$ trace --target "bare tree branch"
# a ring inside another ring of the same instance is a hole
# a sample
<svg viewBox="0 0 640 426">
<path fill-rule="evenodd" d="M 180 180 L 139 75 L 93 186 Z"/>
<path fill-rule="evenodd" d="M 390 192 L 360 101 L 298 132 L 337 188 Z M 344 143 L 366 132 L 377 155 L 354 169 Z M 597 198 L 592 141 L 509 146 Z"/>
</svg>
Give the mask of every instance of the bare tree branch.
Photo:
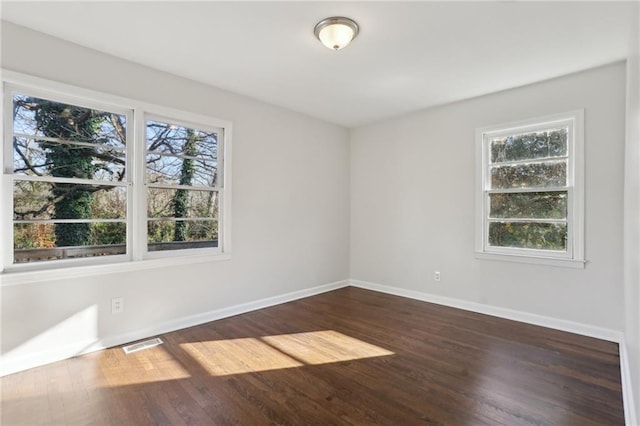
<svg viewBox="0 0 640 426">
<path fill-rule="evenodd" d="M 23 152 L 19 149 L 19 145 L 15 136 L 13 139 L 13 145 L 15 150 L 23 161 L 24 161 L 26 168 L 22 169 L 25 170 L 27 169 L 30 170 L 35 174 L 42 177 L 42 173 L 38 172 Z"/>
</svg>

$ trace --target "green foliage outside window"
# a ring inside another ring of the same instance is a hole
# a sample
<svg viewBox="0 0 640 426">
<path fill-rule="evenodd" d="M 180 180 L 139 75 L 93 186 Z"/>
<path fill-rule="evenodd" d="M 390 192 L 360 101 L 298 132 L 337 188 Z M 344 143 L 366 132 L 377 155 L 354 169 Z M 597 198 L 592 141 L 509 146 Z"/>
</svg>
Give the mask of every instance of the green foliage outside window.
<svg viewBox="0 0 640 426">
<path fill-rule="evenodd" d="M 491 163 L 507 162 L 555 157 L 562 157 L 568 155 L 567 140 L 567 129 L 563 128 L 539 132 L 534 132 L 522 134 L 510 135 L 506 137 L 493 139 L 490 145 L 490 149 Z"/>
<path fill-rule="evenodd" d="M 568 145 L 568 133 L 566 128 L 510 135 L 490 140 L 489 147 L 490 164 L 489 169 L 490 188 L 496 191 L 488 194 L 488 240 L 489 246 L 544 250 L 563 251 L 567 250 L 567 218 L 568 192 L 561 189 L 567 187 Z M 531 192 L 534 188 L 540 191 Z M 526 191 L 518 192 L 519 188 Z"/>
<path fill-rule="evenodd" d="M 127 202 L 129 186 L 124 184 L 126 171 L 126 119 L 125 115 L 30 96 L 15 94 L 13 98 L 13 201 L 14 263 L 63 257 L 80 257 L 124 253 L 127 240 Z M 182 248 L 218 246 L 218 132 L 201 130 L 159 121 L 146 120 L 146 164 L 148 235 L 149 251 Z M 24 250 L 42 250 L 50 253 L 41 258 Z M 68 248 L 63 256 L 57 248 Z"/>
<path fill-rule="evenodd" d="M 551 219 L 566 219 L 567 215 L 567 191 L 559 191 L 557 192 L 538 192 L 516 193 L 496 193 L 490 194 L 490 202 L 489 217 L 492 218 Z"/>
<path fill-rule="evenodd" d="M 527 223 L 509 222 L 493 222 L 489 224 L 489 241 L 492 246 L 562 251 L 566 249 L 567 228 L 566 224 L 540 223 L 531 222 Z"/>
</svg>

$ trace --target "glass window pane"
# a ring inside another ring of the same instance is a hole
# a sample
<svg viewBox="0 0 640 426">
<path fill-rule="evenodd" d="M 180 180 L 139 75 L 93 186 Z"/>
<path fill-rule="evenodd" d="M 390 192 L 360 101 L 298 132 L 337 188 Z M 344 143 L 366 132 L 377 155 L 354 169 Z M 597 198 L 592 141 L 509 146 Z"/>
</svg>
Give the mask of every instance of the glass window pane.
<svg viewBox="0 0 640 426">
<path fill-rule="evenodd" d="M 177 189 L 150 188 L 148 192 L 148 218 L 218 218 L 218 207 L 219 193 L 216 191 L 206 191 Z"/>
<path fill-rule="evenodd" d="M 13 219 L 18 220 L 85 219 L 126 219 L 126 188 L 103 185 L 90 185 L 46 182 L 16 181 L 14 185 L 13 198 L 14 202 Z"/>
<path fill-rule="evenodd" d="M 154 184 L 215 187 L 218 179 L 218 133 L 151 120 L 146 123 L 147 152 L 146 161 L 146 172 L 147 182 Z M 148 192 L 148 217 L 161 220 L 148 220 L 148 250 L 153 251 L 211 247 L 218 247 L 218 192 L 187 189 L 150 188 Z"/>
<path fill-rule="evenodd" d="M 218 134 L 215 132 L 205 131 L 158 121 L 148 120 L 146 125 L 147 151 L 175 155 L 184 155 L 217 161 Z"/>
<path fill-rule="evenodd" d="M 500 222 L 489 222 L 489 245 L 495 247 L 507 247 L 533 249 L 562 251 L 566 251 L 567 247 L 567 224 L 545 223 Z"/>
<path fill-rule="evenodd" d="M 13 125 L 14 133 L 92 144 L 116 148 L 123 150 L 126 143 L 126 117 L 123 115 L 29 96 L 17 94 L 13 97 L 14 115 L 14 121 Z"/>
<path fill-rule="evenodd" d="M 214 220 L 205 221 L 187 220 L 183 221 L 165 220 L 148 221 L 148 251 L 154 251 L 171 250 L 195 248 L 214 247 L 218 247 L 218 222 Z"/>
<path fill-rule="evenodd" d="M 147 181 L 150 183 L 156 183 L 176 185 L 200 186 L 215 187 L 217 182 L 217 162 L 211 161 L 153 154 L 147 154 Z"/>
<path fill-rule="evenodd" d="M 551 161 L 511 165 L 493 166 L 490 168 L 491 180 L 491 188 L 495 189 L 518 188 L 533 188 L 556 187 L 563 187 L 567 185 L 567 160 Z"/>
<path fill-rule="evenodd" d="M 126 219 L 127 194 L 126 187 L 116 187 L 108 183 L 123 181 L 125 177 L 126 163 L 126 115 L 41 98 L 18 94 L 13 96 L 13 172 L 16 176 L 13 188 L 14 263 L 19 263 L 74 258 L 115 255 L 125 253 L 127 232 Z M 95 184 L 52 182 L 40 182 L 21 180 L 21 176 L 35 176 L 93 180 Z M 116 220 L 113 222 L 95 222 L 102 219 Z M 77 221 L 72 223 L 63 223 L 68 220 Z"/>
<path fill-rule="evenodd" d="M 43 261 L 124 254 L 126 250 L 126 224 L 122 222 L 116 222 L 98 223 L 85 222 L 81 223 L 20 223 L 14 224 L 14 263 L 38 262 Z M 67 238 L 69 234 L 88 235 L 87 239 L 75 240 Z"/>
<path fill-rule="evenodd" d="M 543 131 L 512 135 L 491 140 L 490 145 L 491 163 L 514 161 L 563 156 L 567 156 L 567 142 L 568 128 L 562 128 L 560 129 L 552 129 Z"/>
<path fill-rule="evenodd" d="M 14 173 L 20 175 L 65 177 L 113 181 L 122 181 L 125 176 L 125 152 L 112 150 L 107 146 L 89 146 L 69 144 L 64 144 L 36 139 L 16 137 L 14 141 L 13 169 Z"/>
<path fill-rule="evenodd" d="M 544 192 L 522 193 L 511 193 L 489 194 L 489 201 L 490 210 L 489 215 L 490 218 L 518 218 L 541 219 L 566 219 L 567 213 L 567 191 L 561 192 Z"/>
</svg>

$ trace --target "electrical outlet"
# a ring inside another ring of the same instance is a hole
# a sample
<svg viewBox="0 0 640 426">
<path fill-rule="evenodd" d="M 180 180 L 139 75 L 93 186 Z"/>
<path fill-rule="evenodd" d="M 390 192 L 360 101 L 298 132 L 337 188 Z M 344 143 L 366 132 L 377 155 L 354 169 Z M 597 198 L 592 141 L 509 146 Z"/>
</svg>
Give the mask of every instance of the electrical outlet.
<svg viewBox="0 0 640 426">
<path fill-rule="evenodd" d="M 434 271 L 434 281 L 436 282 L 440 282 L 441 280 L 441 275 L 440 271 Z"/>
<path fill-rule="evenodd" d="M 121 313 L 124 311 L 124 304 L 122 296 L 117 298 L 113 298 L 111 301 L 111 310 L 112 314 L 116 314 Z"/>
</svg>

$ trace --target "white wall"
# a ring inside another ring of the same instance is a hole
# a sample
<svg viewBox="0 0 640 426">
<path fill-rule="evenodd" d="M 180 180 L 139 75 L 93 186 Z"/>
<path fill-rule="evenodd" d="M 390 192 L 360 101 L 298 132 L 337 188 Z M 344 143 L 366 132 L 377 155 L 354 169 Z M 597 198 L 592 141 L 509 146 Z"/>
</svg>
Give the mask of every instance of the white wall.
<svg viewBox="0 0 640 426">
<path fill-rule="evenodd" d="M 2 287 L 2 349 L 4 367 L 36 359 L 53 337 L 59 339 L 54 345 L 73 348 L 79 347 L 95 338 L 110 341 L 139 330 L 152 329 L 158 325 L 205 312 L 347 279 L 349 258 L 349 130 L 273 106 L 147 68 L 7 23 L 2 24 L 2 66 L 7 69 L 103 92 L 229 120 L 233 122 L 233 172 L 232 259 L 228 261 L 9 286 Z M 119 315 L 110 315 L 110 298 L 124 296 L 125 312 Z"/>
<path fill-rule="evenodd" d="M 79 348 L 95 340 L 110 341 L 186 317 L 350 278 L 582 323 L 627 332 L 634 383 L 638 383 L 638 313 L 638 238 L 627 239 L 627 249 L 623 254 L 623 181 L 631 191 L 626 208 L 627 218 L 639 217 L 639 158 L 630 161 L 624 174 L 625 126 L 625 65 L 620 63 L 537 84 L 435 108 L 353 130 L 349 149 L 349 131 L 299 114 L 144 67 L 3 22 L 2 29 L 2 66 L 8 69 L 113 94 L 226 119 L 233 122 L 233 258 L 229 261 L 1 287 L 1 323 L 3 366 L 36 362 L 54 337 L 59 347 Z M 586 108 L 586 256 L 589 262 L 584 270 L 479 260 L 474 257 L 475 128 L 576 109 Z M 125 313 L 115 316 L 109 314 L 111 296 L 125 297 Z M 637 133 L 630 132 L 626 149 L 640 153 Z M 434 269 L 442 271 L 442 282 L 436 285 L 431 278 Z M 638 97 L 629 96 L 633 110 L 638 112 Z M 627 294 L 627 320 L 623 311 L 623 291 Z M 638 225 L 631 220 L 625 223 L 625 232 Z"/>
<path fill-rule="evenodd" d="M 640 405 L 640 251 L 640 5 L 636 4 L 636 12 L 633 18 L 633 29 L 630 39 L 630 50 L 627 62 L 627 126 L 625 160 L 625 176 L 624 235 L 625 311 L 626 315 L 625 320 L 626 351 L 628 360 L 630 383 L 635 409 L 636 422 Z"/>
<path fill-rule="evenodd" d="M 624 326 L 623 299 L 623 160 L 625 133 L 625 63 L 617 63 L 581 73 L 427 110 L 353 130 L 351 154 L 351 278 L 358 280 L 570 321 L 621 332 Z M 474 259 L 475 214 L 475 128 L 572 110 L 585 107 L 586 144 L 586 269 L 576 269 Z M 442 280 L 439 284 L 433 281 L 433 270 L 441 270 Z"/>
</svg>

